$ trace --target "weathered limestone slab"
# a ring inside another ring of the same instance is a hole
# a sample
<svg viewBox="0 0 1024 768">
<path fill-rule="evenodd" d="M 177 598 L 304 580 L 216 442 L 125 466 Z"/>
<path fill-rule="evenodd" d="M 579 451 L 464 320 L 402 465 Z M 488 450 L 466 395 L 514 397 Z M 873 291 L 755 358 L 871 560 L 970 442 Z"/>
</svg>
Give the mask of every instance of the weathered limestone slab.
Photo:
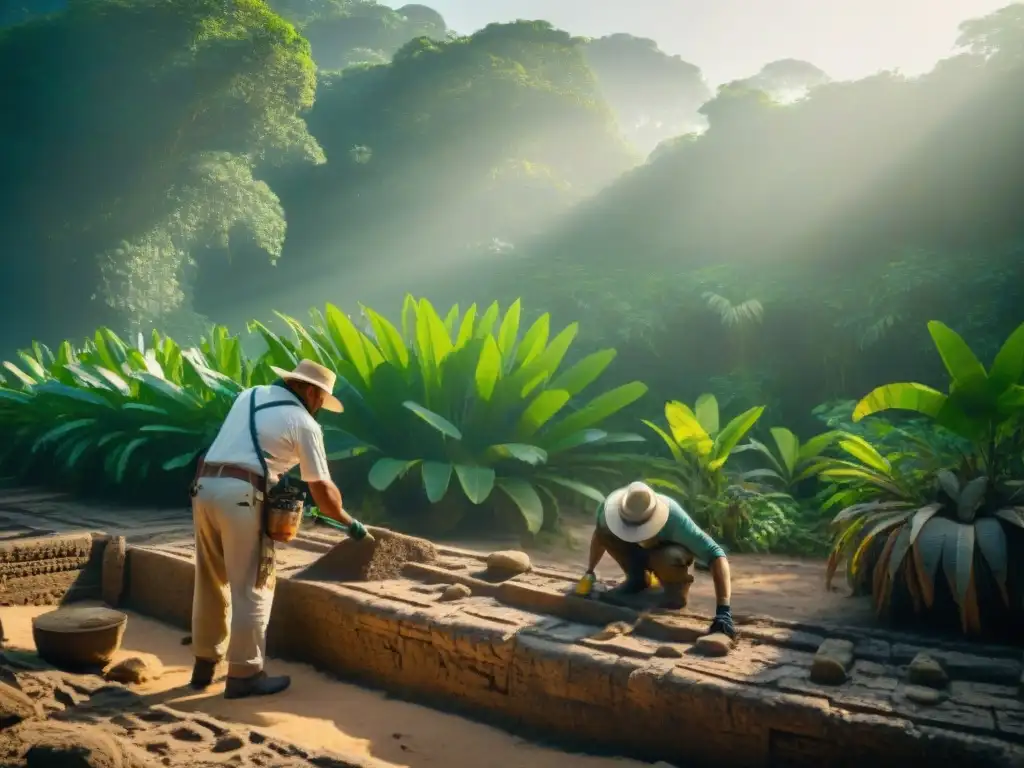
<svg viewBox="0 0 1024 768">
<path fill-rule="evenodd" d="M 270 627 L 270 653 L 295 659 L 429 703 L 441 703 L 475 717 L 542 732 L 564 744 L 609 750 L 641 759 L 694 766 L 807 765 L 844 766 L 914 764 L 933 759 L 965 766 L 1019 766 L 1024 764 L 1024 713 L 1014 692 L 1021 671 L 1019 659 L 1012 670 L 1014 685 L 979 679 L 978 664 L 960 651 L 947 651 L 942 660 L 953 680 L 943 700 L 928 705 L 915 702 L 902 681 L 906 674 L 877 637 L 842 641 L 844 684 L 823 686 L 810 679 L 816 648 L 805 630 L 791 627 L 743 638 L 726 658 L 711 658 L 694 654 L 690 620 L 685 618 L 667 656 L 658 652 L 667 641 L 644 633 L 674 622 L 636 623 L 633 633 L 602 642 L 591 639 L 606 619 L 635 622 L 636 613 L 593 601 L 575 600 L 514 579 L 455 601 L 442 600 L 442 589 L 399 580 L 341 584 L 281 579 Z M 188 627 L 191 606 L 192 568 L 190 561 L 157 551 L 129 548 L 126 593 L 130 608 Z M 439 580 L 433 565 L 416 568 L 439 584 L 462 583 L 469 575 L 458 570 Z M 855 642 L 868 642 L 869 653 L 853 662 Z M 951 652 L 963 655 L 952 667 L 946 663 Z M 1009 668 L 989 677 L 1005 678 Z"/>
</svg>

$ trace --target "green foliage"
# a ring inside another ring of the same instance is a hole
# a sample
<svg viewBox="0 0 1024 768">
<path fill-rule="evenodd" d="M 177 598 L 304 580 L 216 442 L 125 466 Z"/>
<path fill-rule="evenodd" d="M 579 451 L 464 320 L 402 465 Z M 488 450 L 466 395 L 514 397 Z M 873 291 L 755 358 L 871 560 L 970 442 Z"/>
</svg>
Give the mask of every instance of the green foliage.
<svg viewBox="0 0 1024 768">
<path fill-rule="evenodd" d="M 665 405 L 667 430 L 649 420 L 643 422 L 661 437 L 673 457 L 671 464 L 661 464 L 650 482 L 673 493 L 693 518 L 730 547 L 765 548 L 779 539 L 779 528 L 786 515 L 779 503 L 788 504 L 793 500 L 787 495 L 760 488 L 727 471 L 730 458 L 740 451 L 739 444 L 755 425 L 763 412 L 763 407 L 751 408 L 722 425 L 717 400 L 711 393 L 699 396 L 693 409 L 681 402 L 673 401 Z"/>
<path fill-rule="evenodd" d="M 817 476 L 824 464 L 823 454 L 839 439 L 840 433 L 836 431 L 829 431 L 816 436 L 801 444 L 799 438 L 791 431 L 783 427 L 774 427 L 769 430 L 774 443 L 774 450 L 758 440 L 751 438 L 747 445 L 737 450 L 754 450 L 768 461 L 768 468 L 752 470 L 743 474 L 744 478 L 749 480 L 764 481 L 787 493 L 794 493 L 798 485 Z"/>
<path fill-rule="evenodd" d="M 637 381 L 627 384 L 579 402 L 615 357 L 614 349 L 592 353 L 564 370 L 561 365 L 578 331 L 575 324 L 553 334 L 547 313 L 523 329 L 519 301 L 502 313 L 496 303 L 479 313 L 475 304 L 462 313 L 456 305 L 442 317 L 427 300 L 406 297 L 399 325 L 368 308 L 363 309 L 372 331 L 365 333 L 332 304 L 308 327 L 285 317 L 295 340 L 280 337 L 259 323 L 252 326 L 267 340 L 270 361 L 287 368 L 304 356 L 336 370 L 345 412 L 325 426 L 325 438 L 331 459 L 363 462 L 370 487 L 390 494 L 393 515 L 416 514 L 425 505 L 443 505 L 449 525 L 455 526 L 474 506 L 504 504 L 518 511 L 525 529 L 534 535 L 553 520 L 566 491 L 599 503 L 605 495 L 597 488 L 620 478 L 617 466 L 630 458 L 619 454 L 621 444 L 643 441 L 639 435 L 610 433 L 601 428 L 605 421 L 643 396 L 647 388 Z"/>
<path fill-rule="evenodd" d="M 66 485 L 75 490 L 123 499 L 175 498 L 185 491 L 198 454 L 211 444 L 237 393 L 250 383 L 266 380 L 269 372 L 243 358 L 239 339 L 217 326 L 198 348 L 182 349 L 173 339 L 154 333 L 148 347 L 140 335 L 136 344 L 127 343 L 108 329 L 101 329 L 78 349 L 64 341 L 55 353 L 40 343 L 19 353 L 19 364 L 9 361 L 3 364 L 5 386 L 0 389 L 0 422 L 9 438 L 0 457 L 0 466 L 23 479 Z"/>
<path fill-rule="evenodd" d="M 226 242 L 231 234 L 276 258 L 282 250 L 285 226 L 278 198 L 254 173 L 258 167 L 298 160 L 323 162 L 323 154 L 300 115 L 314 103 L 315 73 L 307 42 L 260 0 L 184 2 L 180 0 L 97 0 L 69 4 L 66 10 L 0 31 L 0 67 L 7 73 L 0 94 L 1 229 L 11 250 L 25 255 L 22 264 L 5 266 L 3 277 L 30 295 L 23 307 L 48 307 L 18 318 L 44 338 L 57 338 L 67 327 L 89 327 L 108 322 L 124 327 L 134 319 L 149 327 L 160 311 L 173 310 L 185 300 L 179 284 L 193 251 Z M 62 312 L 51 311 L 58 296 Z"/>
<path fill-rule="evenodd" d="M 1024 614 L 1024 580 L 1009 564 L 1020 560 L 1024 540 L 1013 529 L 1024 529 L 1024 498 L 1022 494 L 1021 449 L 1024 403 L 1017 394 L 1024 371 L 1024 325 L 1010 336 L 987 371 L 960 336 L 941 323 L 931 322 L 928 327 L 949 375 L 948 395 L 912 382 L 877 387 L 857 404 L 853 414 L 855 421 L 891 408 L 923 414 L 972 443 L 957 459 L 932 455 L 941 463 L 928 463 L 905 452 L 882 453 L 861 437 L 846 434 L 838 443 L 848 458 L 831 460 L 820 475 L 836 484 L 828 506 L 843 507 L 833 521 L 837 531 L 828 569 L 828 580 L 845 559 L 848 578 L 856 592 L 871 592 L 879 614 L 891 613 L 895 589 L 903 593 L 916 614 L 937 612 L 937 595 L 949 594 L 964 633 L 977 633 L 1002 625 L 1019 626 Z"/>
</svg>

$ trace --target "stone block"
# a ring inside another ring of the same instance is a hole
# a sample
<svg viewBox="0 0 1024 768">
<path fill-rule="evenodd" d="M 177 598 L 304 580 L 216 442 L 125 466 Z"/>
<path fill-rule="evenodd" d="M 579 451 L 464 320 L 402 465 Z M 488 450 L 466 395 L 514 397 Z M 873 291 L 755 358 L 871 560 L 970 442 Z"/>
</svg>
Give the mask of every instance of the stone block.
<svg viewBox="0 0 1024 768">
<path fill-rule="evenodd" d="M 810 676 L 812 681 L 820 684 L 833 685 L 840 685 L 846 681 L 853 664 L 853 652 L 854 646 L 852 641 L 830 638 L 823 641 L 817 650 L 813 659 Z"/>
</svg>

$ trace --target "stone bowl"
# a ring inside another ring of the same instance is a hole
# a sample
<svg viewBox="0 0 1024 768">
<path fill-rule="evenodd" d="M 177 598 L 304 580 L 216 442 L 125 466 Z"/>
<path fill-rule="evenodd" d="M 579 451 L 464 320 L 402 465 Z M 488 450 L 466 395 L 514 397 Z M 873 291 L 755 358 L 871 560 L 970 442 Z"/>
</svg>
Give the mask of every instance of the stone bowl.
<svg viewBox="0 0 1024 768">
<path fill-rule="evenodd" d="M 82 606 L 71 606 L 57 609 L 34 618 L 32 624 L 35 646 L 40 657 L 53 666 L 66 669 L 77 669 L 103 667 L 109 663 L 121 645 L 127 622 L 127 614 L 104 607 Z"/>
</svg>

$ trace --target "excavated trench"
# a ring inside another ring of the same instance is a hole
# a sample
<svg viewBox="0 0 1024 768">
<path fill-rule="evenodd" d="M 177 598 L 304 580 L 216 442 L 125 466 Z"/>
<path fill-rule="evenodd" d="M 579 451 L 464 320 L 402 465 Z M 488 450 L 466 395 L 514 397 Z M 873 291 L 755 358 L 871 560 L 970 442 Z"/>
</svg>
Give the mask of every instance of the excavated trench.
<svg viewBox="0 0 1024 768">
<path fill-rule="evenodd" d="M 707 656 L 699 642 L 708 618 L 689 614 L 664 614 L 572 596 L 573 575 L 556 569 L 528 568 L 516 552 L 485 556 L 375 529 L 373 544 L 344 541 L 307 568 L 284 574 L 278 584 L 270 630 L 270 653 L 415 700 L 498 722 L 511 730 L 535 733 L 562 744 L 689 766 L 907 765 L 935 759 L 967 766 L 1024 766 L 1024 661 L 1020 648 L 948 642 L 873 629 L 777 621 L 766 617 L 738 616 L 743 636 L 726 656 Z M 99 598 L 186 629 L 190 620 L 193 569 L 188 557 L 152 549 L 125 547 L 116 538 L 86 536 L 0 542 L 0 604 Z M 627 631 L 604 631 L 616 623 Z"/>
</svg>

